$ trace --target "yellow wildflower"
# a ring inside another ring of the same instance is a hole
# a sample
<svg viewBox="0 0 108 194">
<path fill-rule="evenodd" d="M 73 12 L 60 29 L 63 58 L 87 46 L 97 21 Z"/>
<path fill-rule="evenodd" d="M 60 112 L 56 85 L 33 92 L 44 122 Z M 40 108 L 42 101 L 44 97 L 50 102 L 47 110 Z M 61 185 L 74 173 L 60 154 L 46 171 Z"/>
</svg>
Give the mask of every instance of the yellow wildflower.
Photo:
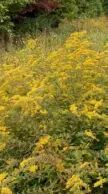
<svg viewBox="0 0 108 194">
<path fill-rule="evenodd" d="M 90 119 L 92 119 L 94 117 L 101 118 L 101 115 L 94 111 L 88 111 L 86 114 L 86 116 Z"/>
<path fill-rule="evenodd" d="M 0 131 L 6 132 L 5 131 L 7 130 L 6 127 L 2 126 L 0 127 Z"/>
<path fill-rule="evenodd" d="M 85 162 L 80 165 L 80 169 L 81 169 L 88 165 L 89 163 L 90 162 Z"/>
<path fill-rule="evenodd" d="M 27 45 L 29 48 L 33 48 L 36 44 L 36 40 L 30 39 L 27 41 Z"/>
<path fill-rule="evenodd" d="M 28 168 L 28 169 L 31 173 L 35 173 L 38 169 L 38 166 L 37 165 L 33 165 Z"/>
<path fill-rule="evenodd" d="M 30 163 L 34 161 L 35 159 L 35 157 L 29 157 L 31 158 L 24 159 L 20 164 L 21 167 L 23 168 L 29 164 Z"/>
<path fill-rule="evenodd" d="M 8 174 L 5 172 L 4 172 L 0 174 L 0 182 L 2 182 Z"/>
<path fill-rule="evenodd" d="M 44 115 L 47 115 L 49 113 L 45 110 L 40 110 L 40 113 Z"/>
<path fill-rule="evenodd" d="M 12 194 L 12 192 L 9 187 L 3 187 L 1 190 L 1 194 Z"/>
<path fill-rule="evenodd" d="M 36 145 L 39 147 L 40 147 L 48 143 L 51 137 L 50 136 L 46 136 L 39 139 L 41 140 L 38 141 Z"/>
<path fill-rule="evenodd" d="M 88 187 L 89 186 L 85 183 L 83 181 L 79 176 L 80 175 L 72 175 L 72 177 L 67 181 L 66 185 L 66 189 L 70 189 L 70 191 L 76 191 L 78 189 L 79 191 L 81 187 L 84 187 L 86 190 Z"/>
<path fill-rule="evenodd" d="M 77 114 L 77 106 L 74 104 L 73 103 L 70 107 L 70 111 L 74 114 Z"/>
<path fill-rule="evenodd" d="M 85 134 L 89 137 L 93 139 L 98 141 L 96 137 L 94 136 L 91 130 L 87 131 L 89 130 L 85 130 Z"/>
<path fill-rule="evenodd" d="M 103 100 L 95 101 L 97 100 L 91 100 L 89 103 L 93 105 L 94 105 L 94 109 L 96 110 L 100 107 L 102 106 Z"/>
<path fill-rule="evenodd" d="M 0 111 L 4 111 L 5 109 L 5 107 L 4 106 L 0 106 Z"/>
<path fill-rule="evenodd" d="M 108 182 L 108 179 L 106 178 L 99 177 L 99 182 L 98 180 L 95 184 L 94 182 L 94 188 L 99 187 L 97 186 L 101 186 L 102 187 L 104 183 Z"/>
</svg>

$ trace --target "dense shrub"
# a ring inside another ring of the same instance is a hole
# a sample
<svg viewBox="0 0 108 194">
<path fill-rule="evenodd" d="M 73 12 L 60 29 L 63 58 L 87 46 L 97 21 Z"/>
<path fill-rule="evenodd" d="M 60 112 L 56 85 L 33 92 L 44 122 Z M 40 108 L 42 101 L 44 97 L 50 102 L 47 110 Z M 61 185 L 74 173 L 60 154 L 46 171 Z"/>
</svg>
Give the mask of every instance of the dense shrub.
<svg viewBox="0 0 108 194">
<path fill-rule="evenodd" d="M 0 4 L 0 30 L 2 30 L 9 31 L 12 24 L 19 23 L 23 24 L 22 23 L 22 20 L 23 22 L 25 18 L 34 17 L 36 17 L 42 14 L 49 14 L 55 11 L 55 9 L 60 7 L 60 4 L 58 2 L 49 0 L 35 0 L 37 1 L 30 0 L 26 0 L 20 1 L 22 0 L 18 0 L 15 2 L 10 0 L 8 1 L 1 1 Z"/>
<path fill-rule="evenodd" d="M 108 1 L 106 0 L 101 1 L 103 2 L 104 11 L 108 16 Z"/>
<path fill-rule="evenodd" d="M 2 0 L 0 3 L 0 33 L 2 32 L 6 34 L 12 32 L 14 28 L 14 33 L 24 33 L 24 35 L 27 28 L 28 30 L 27 34 L 28 33 L 35 33 L 35 26 L 37 30 L 38 29 L 54 27 L 58 26 L 57 24 L 65 17 L 69 19 L 71 19 L 81 17 L 93 17 L 98 16 L 103 13 L 104 10 L 107 10 L 107 5 L 106 1 L 100 0 L 81 0 L 83 1 L 77 0 L 52 0 L 54 1 L 48 0 L 34 0 L 36 1 L 30 0 L 22 0 L 24 1 L 19 0 L 15 1 L 11 0 Z"/>
<path fill-rule="evenodd" d="M 104 10 L 103 9 L 103 5 L 101 1 L 101 0 L 92 1 L 94 0 L 87 1 L 87 0 L 82 1 L 76 0 L 58 0 L 59 4 L 55 3 L 57 9 L 55 9 L 55 11 L 49 14 L 48 12 L 43 14 L 40 12 L 41 13 L 37 15 L 36 14 L 34 18 L 32 17 L 28 17 L 24 19 L 23 25 L 19 23 L 19 25 L 16 25 L 15 32 L 17 32 L 21 34 L 25 34 L 26 32 L 32 35 L 36 33 L 36 30 L 49 29 L 53 27 L 58 27 L 58 25 L 62 20 L 63 18 L 67 18 L 71 20 L 77 18 L 94 17 L 98 16 L 102 14 Z M 19 32 L 18 30 L 19 28 Z"/>
<path fill-rule="evenodd" d="M 107 115 L 107 84 L 108 80 L 107 69 L 108 55 L 107 45 L 104 46 L 100 52 L 92 49 L 92 44 L 86 39 L 86 32 L 72 33 L 65 43 L 56 51 L 45 54 L 38 44 L 38 40 L 31 40 L 27 41 L 26 46 L 23 50 L 18 51 L 15 55 L 7 55 L 4 62 L 0 67 L 0 154 L 0 184 L 1 194 L 41 194 L 46 193 L 65 194 L 77 194 L 92 193 L 101 194 L 105 193 L 108 188 L 108 139 L 107 124 L 108 120 Z"/>
<path fill-rule="evenodd" d="M 0 3 L 0 33 L 3 29 L 3 31 L 10 31 L 11 27 L 12 27 L 11 18 L 13 16 L 18 12 L 21 7 L 25 6 L 28 1 L 29 3 L 29 0 L 18 0 L 15 2 L 12 0 L 2 0 Z"/>
<path fill-rule="evenodd" d="M 81 17 L 95 17 L 101 15 L 103 12 L 103 5 L 101 0 L 95 0 L 97 1 L 89 0 L 91 1 L 85 0 L 81 0 L 83 1 L 77 0 L 61 0 L 61 1 L 63 5 L 62 15 L 65 16 L 70 19 Z"/>
</svg>

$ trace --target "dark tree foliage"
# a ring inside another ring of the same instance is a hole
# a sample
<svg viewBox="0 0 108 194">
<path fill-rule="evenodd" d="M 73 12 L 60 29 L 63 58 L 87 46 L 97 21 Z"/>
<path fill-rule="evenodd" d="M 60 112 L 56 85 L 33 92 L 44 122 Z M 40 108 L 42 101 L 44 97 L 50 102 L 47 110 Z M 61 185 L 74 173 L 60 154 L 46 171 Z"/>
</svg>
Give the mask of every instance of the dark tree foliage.
<svg viewBox="0 0 108 194">
<path fill-rule="evenodd" d="M 28 18 L 35 17 L 36 17 L 41 14 L 47 14 L 45 13 L 49 14 L 56 11 L 55 10 L 55 9 L 60 8 L 60 4 L 57 2 L 50 0 L 42 0 L 40 1 L 32 2 L 27 4 L 25 7 L 20 9 L 17 14 L 13 17 L 12 16 L 12 21 L 15 23 L 21 23 L 19 22 L 24 21 L 25 18 L 30 17 Z"/>
<path fill-rule="evenodd" d="M 49 27 L 57 27 L 62 18 L 67 17 L 65 18 L 72 19 L 80 17 L 93 17 L 98 16 L 103 12 L 107 13 L 108 7 L 108 1 L 106 0 L 76 0 L 15 0 L 17 1 L 11 0 L 1 0 L 0 3 L 0 39 L 1 39 L 5 40 L 5 44 L 7 42 L 9 34 L 13 32 L 19 34 L 25 34 L 28 30 L 28 34 L 31 34 L 31 30 L 33 29 L 35 34 L 36 29 L 41 29 Z"/>
</svg>

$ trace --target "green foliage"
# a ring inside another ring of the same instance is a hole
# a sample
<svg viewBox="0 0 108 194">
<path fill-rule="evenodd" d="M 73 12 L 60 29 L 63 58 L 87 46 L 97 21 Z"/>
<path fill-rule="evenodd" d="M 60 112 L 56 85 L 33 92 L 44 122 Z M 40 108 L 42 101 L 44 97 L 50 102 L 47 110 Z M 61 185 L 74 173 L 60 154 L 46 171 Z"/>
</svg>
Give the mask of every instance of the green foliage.
<svg viewBox="0 0 108 194">
<path fill-rule="evenodd" d="M 48 31 L 52 30 L 51 29 L 51 28 L 56 27 L 58 27 L 58 25 L 60 21 L 60 17 L 56 14 L 50 14 L 52 15 L 47 14 L 43 14 L 35 18 L 26 18 L 23 23 L 23 25 L 19 24 L 16 24 L 14 27 L 14 33 L 18 35 L 19 34 L 23 36 L 27 36 L 31 35 L 31 37 L 36 37 L 36 33 L 42 31 L 44 31 L 46 29 Z"/>
<path fill-rule="evenodd" d="M 29 2 L 31 2 L 31 0 L 16 0 L 18 1 L 10 0 L 4 0 L 0 1 L 0 32 L 4 32 L 11 33 L 13 30 L 13 26 L 14 28 L 14 32 L 16 33 L 25 34 L 27 31 L 27 34 L 35 34 L 36 30 L 45 28 L 49 28 L 57 25 L 55 25 L 55 24 L 65 17 L 69 19 L 72 19 L 80 17 L 90 17 L 99 16 L 102 12 L 103 14 L 103 3 L 104 5 L 104 10 L 107 10 L 107 3 L 106 1 L 96 0 L 88 0 L 90 1 L 85 0 L 79 1 L 81 0 L 60 0 L 61 6 L 61 8 L 56 10 L 55 14 L 47 14 L 39 15 L 38 17 L 30 19 L 31 18 L 25 19 L 25 21 L 24 22 L 14 27 L 13 23 L 11 22 L 11 18 L 16 15 L 17 12 L 24 6 Z"/>
<path fill-rule="evenodd" d="M 63 9 L 62 14 L 67 17 L 71 19 L 73 18 L 80 17 L 93 17 L 98 16 L 103 13 L 103 5 L 101 0 L 95 0 L 97 1 L 91 0 L 81 0 L 83 1 L 77 0 L 61 0 L 61 1 L 63 5 Z"/>
<path fill-rule="evenodd" d="M 56 13 L 48 14 L 39 15 L 35 18 L 26 18 L 24 22 L 23 21 L 23 26 L 22 24 L 16 25 L 15 30 L 16 34 L 17 33 L 23 34 L 21 35 L 28 34 L 35 35 L 36 31 L 41 30 L 47 29 L 47 30 L 57 25 L 55 24 L 58 23 L 64 18 L 67 18 L 71 20 L 77 18 L 94 17 L 101 15 L 103 12 L 103 5 L 101 1 L 102 0 L 97 0 L 95 1 L 91 0 L 89 1 L 85 0 L 81 1 L 77 0 L 60 0 L 61 6 L 62 7 L 58 9 L 54 12 Z"/>
<path fill-rule="evenodd" d="M 76 0 L 66 0 L 68 1 L 64 0 L 61 0 L 61 5 L 62 5 L 61 9 L 61 13 L 62 17 L 67 17 L 65 18 L 72 19 L 78 17 L 78 6 Z"/>
<path fill-rule="evenodd" d="M 106 0 L 101 1 L 103 2 L 103 5 L 105 13 L 108 15 L 108 1 Z"/>
<path fill-rule="evenodd" d="M 12 22 L 11 21 L 11 17 L 17 13 L 18 10 L 19 12 L 19 9 L 25 5 L 26 5 L 27 2 L 29 2 L 29 0 L 15 0 L 17 1 L 11 0 L 4 0 L 0 1 L 0 32 L 5 32 L 3 31 L 7 32 L 11 32 L 11 30 L 13 26 Z"/>
<path fill-rule="evenodd" d="M 103 8 L 102 1 L 101 0 L 97 0 L 93 1 L 95 0 L 89 0 L 91 1 L 85 0 L 81 1 L 77 0 L 77 2 L 79 10 L 79 14 L 82 15 L 84 14 L 88 16 L 89 17 L 93 17 L 101 15 L 103 12 Z"/>
</svg>

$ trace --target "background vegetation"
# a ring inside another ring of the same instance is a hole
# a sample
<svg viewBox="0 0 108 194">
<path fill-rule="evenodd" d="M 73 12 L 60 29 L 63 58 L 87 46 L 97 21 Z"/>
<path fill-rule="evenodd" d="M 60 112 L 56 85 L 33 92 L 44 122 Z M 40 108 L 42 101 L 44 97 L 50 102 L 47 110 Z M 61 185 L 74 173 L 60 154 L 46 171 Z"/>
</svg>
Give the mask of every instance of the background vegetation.
<svg viewBox="0 0 108 194">
<path fill-rule="evenodd" d="M 52 27 L 51 26 L 55 21 L 59 21 L 63 18 L 65 17 L 69 19 L 73 19 L 80 17 L 92 17 L 101 15 L 103 12 L 107 12 L 108 4 L 106 0 L 94 0 L 96 1 L 90 0 L 81 0 L 83 1 L 77 0 L 57 0 L 57 2 L 59 2 L 61 6 L 61 8 L 57 9 L 54 14 L 50 14 L 46 13 L 44 14 L 40 14 L 36 17 L 35 18 L 31 18 L 29 17 L 25 18 L 24 22 L 15 27 L 14 25 L 16 25 L 12 22 L 12 18 L 15 17 L 21 8 L 26 7 L 27 2 L 28 3 L 35 2 L 31 0 L 19 0 L 15 1 L 11 0 L 4 0 L 0 1 L 0 31 L 3 32 L 7 32 L 9 33 L 14 31 L 14 33 L 18 33 L 25 34 L 25 33 L 30 34 L 37 32 L 35 31 L 43 27 L 44 28 Z"/>
</svg>

